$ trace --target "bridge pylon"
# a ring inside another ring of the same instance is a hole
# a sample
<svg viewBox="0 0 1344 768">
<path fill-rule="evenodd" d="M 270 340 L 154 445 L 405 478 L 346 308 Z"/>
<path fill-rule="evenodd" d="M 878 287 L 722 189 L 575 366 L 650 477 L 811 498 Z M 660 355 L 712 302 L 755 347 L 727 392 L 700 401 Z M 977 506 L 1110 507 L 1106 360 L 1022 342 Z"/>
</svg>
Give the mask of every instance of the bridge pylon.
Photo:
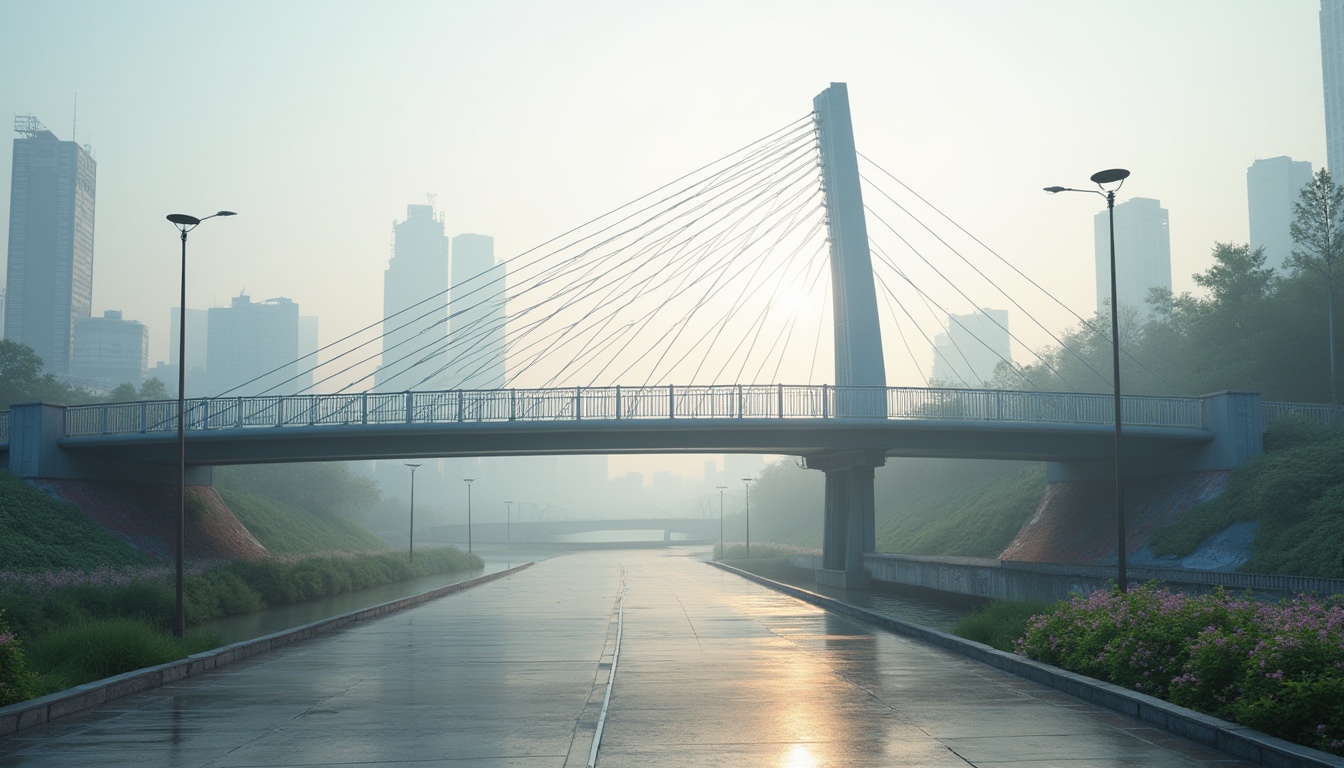
<svg viewBox="0 0 1344 768">
<path fill-rule="evenodd" d="M 839 418 L 886 416 L 885 368 L 871 258 L 846 83 L 833 83 L 813 100 L 826 208 L 833 296 L 835 364 L 835 383 L 845 395 L 837 393 L 836 414 Z M 881 451 L 847 451 L 806 457 L 806 466 L 823 471 L 826 477 L 823 569 L 817 573 L 818 581 L 837 586 L 862 586 L 868 582 L 862 561 L 863 552 L 875 551 L 874 470 L 886 461 Z"/>
</svg>

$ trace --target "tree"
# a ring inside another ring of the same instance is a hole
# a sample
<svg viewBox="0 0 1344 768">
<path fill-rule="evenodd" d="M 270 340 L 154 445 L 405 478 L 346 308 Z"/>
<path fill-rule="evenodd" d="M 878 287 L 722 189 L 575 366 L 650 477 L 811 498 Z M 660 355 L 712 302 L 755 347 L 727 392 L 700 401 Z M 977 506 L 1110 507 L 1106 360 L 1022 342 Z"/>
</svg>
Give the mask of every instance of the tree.
<svg viewBox="0 0 1344 768">
<path fill-rule="evenodd" d="M 1335 186 L 1327 169 L 1321 169 L 1303 189 L 1294 207 L 1295 220 L 1290 224 L 1290 233 L 1296 245 L 1287 262 L 1292 270 L 1312 273 L 1325 284 L 1327 300 L 1327 321 L 1329 352 L 1329 375 L 1331 403 L 1338 403 L 1334 309 L 1334 286 L 1344 266 L 1344 232 L 1341 232 L 1340 212 L 1344 202 L 1344 190 Z"/>
</svg>

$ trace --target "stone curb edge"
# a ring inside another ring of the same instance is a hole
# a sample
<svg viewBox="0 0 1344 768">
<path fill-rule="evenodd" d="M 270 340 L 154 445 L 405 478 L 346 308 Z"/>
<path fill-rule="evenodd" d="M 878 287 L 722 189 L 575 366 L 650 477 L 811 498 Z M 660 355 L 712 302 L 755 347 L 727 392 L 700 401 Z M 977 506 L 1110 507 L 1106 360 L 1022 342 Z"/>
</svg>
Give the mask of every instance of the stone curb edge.
<svg viewBox="0 0 1344 768">
<path fill-rule="evenodd" d="M 516 573 L 534 564 L 530 562 L 505 570 L 380 604 L 359 609 L 279 632 L 217 648 L 168 663 L 121 674 L 27 701 L 0 707 L 0 739 L 4 737 L 119 698 L 158 687 L 184 678 L 195 677 L 244 659 L 337 630 L 356 622 L 377 618 Z"/>
<path fill-rule="evenodd" d="M 1344 759 L 1302 746 L 1147 695 L 995 649 L 989 646 L 877 613 L 801 588 L 769 579 L 720 562 L 708 561 L 711 565 L 838 614 L 859 620 L 908 637 L 958 653 L 985 664 L 1061 691 L 1082 700 L 1123 714 L 1258 765 L 1274 768 L 1344 768 Z"/>
</svg>

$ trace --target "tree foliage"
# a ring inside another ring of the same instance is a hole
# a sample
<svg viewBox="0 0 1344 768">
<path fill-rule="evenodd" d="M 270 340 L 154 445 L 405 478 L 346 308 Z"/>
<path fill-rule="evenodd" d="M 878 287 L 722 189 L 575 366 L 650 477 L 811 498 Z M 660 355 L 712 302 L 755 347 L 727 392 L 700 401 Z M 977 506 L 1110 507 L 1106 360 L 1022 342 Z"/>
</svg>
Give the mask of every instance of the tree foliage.
<svg viewBox="0 0 1344 768">
<path fill-rule="evenodd" d="M 1213 265 L 1192 277 L 1204 295 L 1153 290 L 1149 298 L 1150 313 L 1144 318 L 1133 312 L 1121 315 L 1121 388 L 1128 394 L 1195 395 L 1226 390 L 1258 391 L 1267 401 L 1330 402 L 1328 359 L 1319 351 L 1327 347 L 1327 309 L 1315 274 L 1300 267 L 1283 276 L 1267 265 L 1263 251 L 1244 244 L 1216 243 L 1212 251 Z M 1060 335 L 1061 344 L 1039 351 L 1036 362 L 1012 368 L 1001 364 L 993 382 L 999 387 L 1025 390 L 1110 392 L 1112 369 L 1109 318 L 1100 314 Z"/>
</svg>

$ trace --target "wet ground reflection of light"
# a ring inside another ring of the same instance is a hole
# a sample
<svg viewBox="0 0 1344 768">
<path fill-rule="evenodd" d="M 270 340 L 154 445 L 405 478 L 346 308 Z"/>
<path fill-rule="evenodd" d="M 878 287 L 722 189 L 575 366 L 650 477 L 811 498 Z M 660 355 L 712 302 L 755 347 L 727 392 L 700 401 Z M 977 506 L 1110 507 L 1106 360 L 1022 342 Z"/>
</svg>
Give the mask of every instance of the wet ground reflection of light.
<svg viewBox="0 0 1344 768">
<path fill-rule="evenodd" d="M 821 764 L 819 760 L 814 756 L 807 746 L 800 744 L 794 744 L 782 760 L 782 768 L 815 768 Z"/>
</svg>

